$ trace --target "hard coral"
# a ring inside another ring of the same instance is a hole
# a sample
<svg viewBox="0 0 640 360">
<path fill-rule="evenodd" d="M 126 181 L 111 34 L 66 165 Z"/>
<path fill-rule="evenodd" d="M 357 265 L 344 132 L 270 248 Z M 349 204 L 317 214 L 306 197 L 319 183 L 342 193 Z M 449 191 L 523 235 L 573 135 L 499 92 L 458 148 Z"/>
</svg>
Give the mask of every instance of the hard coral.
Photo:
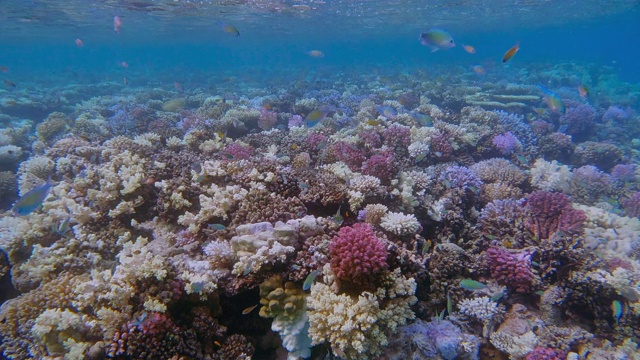
<svg viewBox="0 0 640 360">
<path fill-rule="evenodd" d="M 386 247 L 384 243 L 376 237 L 371 226 L 367 224 L 357 223 L 353 225 L 341 228 L 338 233 L 333 239 L 329 247 L 331 268 L 340 280 L 359 285 L 367 285 L 387 267 L 386 261 L 387 253 Z"/>
<path fill-rule="evenodd" d="M 543 191 L 538 191 L 529 195 L 526 200 L 526 205 L 531 214 L 527 224 L 529 231 L 535 235 L 538 241 L 541 239 L 548 239 L 554 232 L 561 231 L 573 234 L 582 232 L 586 216 L 583 211 L 574 209 L 568 197 L 561 193 L 555 193 Z"/>
<path fill-rule="evenodd" d="M 492 278 L 496 279 L 498 283 L 513 288 L 516 292 L 525 293 L 529 292 L 534 284 L 535 279 L 535 275 L 532 270 L 531 263 L 532 250 L 516 251 L 512 251 L 499 247 L 490 247 L 486 253 L 486 262 L 491 274 Z"/>
<path fill-rule="evenodd" d="M 362 174 L 374 176 L 380 179 L 383 184 L 389 184 L 396 174 L 398 170 L 397 166 L 397 162 L 392 152 L 388 149 L 372 156 L 362 164 Z"/>
</svg>

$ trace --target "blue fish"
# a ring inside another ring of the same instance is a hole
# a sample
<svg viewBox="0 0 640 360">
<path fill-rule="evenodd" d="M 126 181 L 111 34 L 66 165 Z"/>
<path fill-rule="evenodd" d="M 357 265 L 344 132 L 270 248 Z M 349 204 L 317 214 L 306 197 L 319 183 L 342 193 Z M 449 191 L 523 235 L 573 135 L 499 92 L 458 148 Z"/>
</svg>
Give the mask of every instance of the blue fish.
<svg viewBox="0 0 640 360">
<path fill-rule="evenodd" d="M 319 273 L 320 272 L 316 269 L 317 270 L 312 271 L 306 278 L 303 284 L 303 291 L 305 291 L 309 290 L 314 281 L 316 277 Z"/>
<path fill-rule="evenodd" d="M 14 203 L 12 210 L 13 216 L 22 216 L 27 215 L 38 209 L 49 194 L 50 189 L 52 186 L 48 178 L 46 183 L 35 188 L 31 190 L 24 195 Z"/>
<path fill-rule="evenodd" d="M 322 109 L 318 110 L 314 110 L 309 113 L 305 118 L 304 123 L 307 128 L 311 128 L 313 127 L 322 121 L 329 113 L 329 111 L 325 109 Z"/>
</svg>

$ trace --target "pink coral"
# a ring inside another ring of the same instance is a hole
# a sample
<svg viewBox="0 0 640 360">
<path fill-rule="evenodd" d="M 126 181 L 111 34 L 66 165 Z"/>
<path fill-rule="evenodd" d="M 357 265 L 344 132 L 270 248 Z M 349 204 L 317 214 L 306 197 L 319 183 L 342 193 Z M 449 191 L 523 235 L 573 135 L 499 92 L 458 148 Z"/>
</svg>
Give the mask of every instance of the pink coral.
<svg viewBox="0 0 640 360">
<path fill-rule="evenodd" d="M 531 257 L 533 253 L 531 250 L 510 251 L 501 247 L 490 247 L 486 252 L 486 263 L 491 273 L 491 276 L 500 284 L 513 288 L 516 292 L 525 293 L 530 291 L 534 281 L 535 277 L 531 267 Z"/>
<path fill-rule="evenodd" d="M 560 350 L 556 350 L 549 348 L 536 347 L 536 349 L 532 352 L 527 355 L 526 360 L 566 360 L 566 354 Z"/>
<path fill-rule="evenodd" d="M 398 171 L 394 155 L 390 150 L 386 150 L 372 156 L 362 164 L 362 173 L 366 175 L 374 176 L 380 179 L 383 183 L 387 184 L 391 181 Z"/>
<path fill-rule="evenodd" d="M 382 146 L 382 140 L 378 130 L 374 128 L 365 129 L 358 133 L 358 136 L 362 141 L 366 147 L 372 149 L 376 149 Z"/>
<path fill-rule="evenodd" d="M 382 133 L 384 140 L 385 145 L 393 148 L 402 147 L 407 147 L 410 143 L 410 127 L 394 124 L 388 128 L 384 129 Z"/>
<path fill-rule="evenodd" d="M 331 268 L 338 278 L 338 279 L 356 284 L 365 284 L 387 267 L 386 261 L 387 255 L 387 251 L 384 243 L 375 236 L 373 229 L 369 224 L 357 223 L 353 225 L 341 228 L 338 233 L 332 240 L 329 247 Z"/>
<path fill-rule="evenodd" d="M 246 160 L 252 157 L 254 153 L 254 149 L 250 146 L 246 146 L 239 144 L 235 143 L 231 143 L 225 148 L 223 152 L 226 158 L 229 158 L 233 160 Z"/>
<path fill-rule="evenodd" d="M 640 217 L 640 192 L 633 192 L 629 197 L 622 200 L 621 202 L 621 206 L 624 211 L 625 215 L 632 217 Z"/>
<path fill-rule="evenodd" d="M 361 149 L 354 145 L 353 145 L 340 141 L 331 145 L 329 149 L 329 155 L 336 159 L 336 160 L 344 162 L 351 170 L 355 171 L 359 170 L 362 165 L 363 161 L 365 160 L 365 156 Z"/>
<path fill-rule="evenodd" d="M 586 220 L 586 216 L 583 211 L 574 209 L 571 205 L 569 197 L 561 193 L 555 193 L 543 191 L 538 191 L 530 194 L 526 200 L 526 205 L 531 215 L 527 222 L 527 226 L 530 232 L 534 234 L 538 241 L 542 239 L 547 239 L 557 231 L 561 231 L 573 234 L 581 233 Z"/>
</svg>

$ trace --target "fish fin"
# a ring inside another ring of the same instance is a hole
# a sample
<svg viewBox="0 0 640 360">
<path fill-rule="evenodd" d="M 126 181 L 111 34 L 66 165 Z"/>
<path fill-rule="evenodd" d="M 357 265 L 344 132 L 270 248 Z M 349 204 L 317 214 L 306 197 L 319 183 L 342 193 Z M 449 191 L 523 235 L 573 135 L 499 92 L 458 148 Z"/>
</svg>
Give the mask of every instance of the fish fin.
<svg viewBox="0 0 640 360">
<path fill-rule="evenodd" d="M 431 46 L 430 45 L 432 54 L 434 52 L 436 52 L 441 48 L 437 47 Z"/>
</svg>

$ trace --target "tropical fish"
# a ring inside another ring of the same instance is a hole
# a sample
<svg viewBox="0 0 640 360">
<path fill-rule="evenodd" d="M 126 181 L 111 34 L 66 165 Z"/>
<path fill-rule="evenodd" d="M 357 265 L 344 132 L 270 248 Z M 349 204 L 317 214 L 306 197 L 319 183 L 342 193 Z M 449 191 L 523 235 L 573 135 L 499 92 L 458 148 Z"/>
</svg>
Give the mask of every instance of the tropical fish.
<svg viewBox="0 0 640 360">
<path fill-rule="evenodd" d="M 559 96 L 554 92 L 541 85 L 537 85 L 540 89 L 545 95 L 545 101 L 552 112 L 560 113 L 565 114 L 565 107 L 563 102 Z"/>
<path fill-rule="evenodd" d="M 611 305 L 612 313 L 613 311 L 613 316 L 616 322 L 616 325 L 619 325 L 619 321 L 623 314 L 623 307 L 620 301 L 616 300 L 614 300 Z"/>
<path fill-rule="evenodd" d="M 344 219 L 341 214 L 341 209 L 342 205 L 340 205 L 336 213 L 332 218 L 331 216 L 331 220 L 339 226 L 344 222 Z"/>
<path fill-rule="evenodd" d="M 586 86 L 583 85 L 579 85 L 577 89 L 582 99 L 588 99 L 589 95 L 589 92 Z"/>
<path fill-rule="evenodd" d="M 422 126 L 425 127 L 429 127 L 433 126 L 433 119 L 431 116 L 417 112 L 416 113 L 415 111 L 410 113 L 410 116 L 415 120 Z"/>
<path fill-rule="evenodd" d="M 126 77 L 123 77 L 123 81 L 124 85 L 128 85 L 128 81 Z"/>
<path fill-rule="evenodd" d="M 10 80 L 6 79 L 5 78 L 4 82 L 7 86 L 14 87 L 16 87 L 16 84 Z"/>
<path fill-rule="evenodd" d="M 242 312 L 242 315 L 246 315 L 252 312 L 258 305 L 258 304 L 245 308 Z"/>
<path fill-rule="evenodd" d="M 310 50 L 312 51 L 308 51 L 307 54 L 308 55 L 311 57 L 319 58 L 323 58 L 324 57 L 324 53 L 322 51 L 318 50 Z"/>
<path fill-rule="evenodd" d="M 121 32 L 120 31 L 120 27 L 122 26 L 122 22 L 119 16 L 114 16 L 113 21 L 114 31 L 117 33 Z"/>
<path fill-rule="evenodd" d="M 479 75 L 484 75 L 486 72 L 485 68 L 483 66 L 479 65 L 475 65 L 471 67 L 472 71 Z"/>
<path fill-rule="evenodd" d="M 76 38 L 75 41 L 76 46 L 79 47 L 83 47 L 84 45 L 83 41 L 79 38 Z"/>
<path fill-rule="evenodd" d="M 463 289 L 468 290 L 474 291 L 477 290 L 481 290 L 487 288 L 487 285 L 483 283 L 470 279 L 464 279 L 460 281 L 460 285 Z"/>
<path fill-rule="evenodd" d="M 305 118 L 304 123 L 307 128 L 311 128 L 318 124 L 318 123 L 326 117 L 329 112 L 327 110 L 323 109 L 318 109 L 320 110 L 314 110 L 309 113 Z"/>
<path fill-rule="evenodd" d="M 20 198 L 14 203 L 12 211 L 14 216 L 20 216 L 27 215 L 39 208 L 48 195 L 50 189 L 52 185 L 48 179 L 44 184 L 37 187 L 31 190 L 24 195 Z"/>
<path fill-rule="evenodd" d="M 208 224 L 208 226 L 207 227 L 212 230 L 220 231 L 225 230 L 226 227 L 224 225 L 217 223 L 213 224 Z"/>
<path fill-rule="evenodd" d="M 5 66 L 1 66 L 0 69 L 0 71 L 4 72 L 2 73 L 6 73 L 8 72 L 8 68 Z"/>
<path fill-rule="evenodd" d="M 221 23 L 221 24 L 223 31 L 233 36 L 240 36 L 240 32 L 239 31 L 235 26 L 225 23 Z"/>
<path fill-rule="evenodd" d="M 319 273 L 320 272 L 316 269 L 317 270 L 312 271 L 306 278 L 303 284 L 303 288 L 302 286 L 303 291 L 305 291 L 309 290 L 315 279 Z"/>
<path fill-rule="evenodd" d="M 124 61 L 123 61 L 119 64 L 124 68 L 128 68 L 129 66 L 128 62 Z"/>
<path fill-rule="evenodd" d="M 469 45 L 461 44 L 462 47 L 466 52 L 470 54 L 474 54 L 476 53 L 476 49 L 473 46 Z"/>
<path fill-rule="evenodd" d="M 451 35 L 447 31 L 440 29 L 432 29 L 426 32 L 421 33 L 419 40 L 422 45 L 429 46 L 432 50 L 432 52 L 438 51 L 440 49 L 447 49 L 455 47 L 455 43 Z"/>
<path fill-rule="evenodd" d="M 376 106 L 376 108 L 379 114 L 389 119 L 395 119 L 397 115 L 397 111 L 394 107 L 386 105 L 381 105 L 383 106 Z"/>
<path fill-rule="evenodd" d="M 511 59 L 519 50 L 519 41 L 505 53 L 503 57 L 502 62 L 505 63 Z"/>
<path fill-rule="evenodd" d="M 503 298 L 505 294 L 504 295 L 504 291 L 499 291 L 495 293 L 489 298 L 493 301 L 497 301 L 496 302 Z"/>
</svg>

